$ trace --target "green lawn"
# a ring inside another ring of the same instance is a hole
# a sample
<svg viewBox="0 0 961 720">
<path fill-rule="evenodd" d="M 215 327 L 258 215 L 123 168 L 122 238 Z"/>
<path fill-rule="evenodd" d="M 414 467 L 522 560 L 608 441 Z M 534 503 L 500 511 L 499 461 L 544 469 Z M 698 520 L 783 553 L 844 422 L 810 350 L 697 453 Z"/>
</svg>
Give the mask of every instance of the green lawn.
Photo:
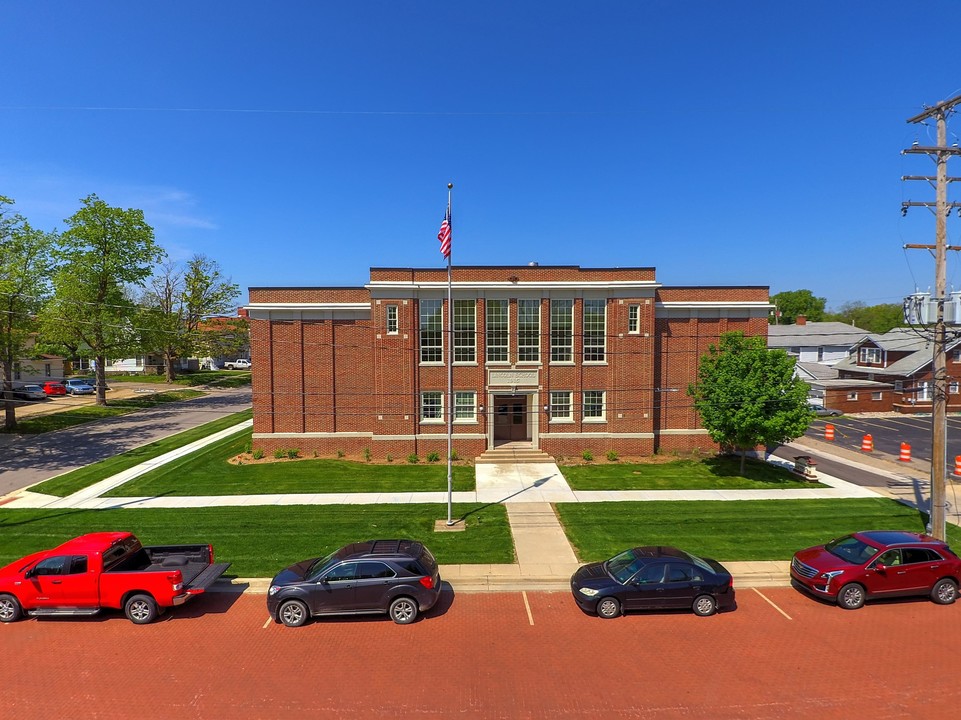
<svg viewBox="0 0 961 720">
<path fill-rule="evenodd" d="M 119 487 L 106 495 L 118 497 L 172 495 L 223 495 L 292 493 L 371 492 L 419 492 L 447 490 L 446 463 L 409 465 L 405 463 L 371 464 L 344 460 L 315 459 L 257 464 L 233 465 L 227 463 L 228 458 L 238 455 L 251 445 L 251 433 L 240 433 L 203 448 L 191 455 L 162 466 Z M 455 491 L 474 491 L 474 467 L 456 465 L 453 469 L 453 487 Z"/>
<path fill-rule="evenodd" d="M 16 432 L 23 434 L 38 434 L 67 428 L 105 418 L 125 415 L 140 409 L 154 407 L 162 404 L 190 399 L 206 394 L 195 390 L 184 389 L 153 394 L 147 396 L 113 401 L 108 400 L 107 408 L 94 405 L 84 406 L 40 416 L 18 419 Z"/>
<path fill-rule="evenodd" d="M 252 417 L 252 410 L 246 410 L 134 449 L 101 461 L 58 476 L 31 487 L 31 491 L 64 497 L 118 473 L 170 451 L 184 446 L 239 423 Z M 249 431 L 244 435 L 249 437 Z"/>
<path fill-rule="evenodd" d="M 556 506 L 568 536 L 578 555 L 584 561 L 604 560 L 629 547 L 660 544 L 676 546 L 693 553 L 728 561 L 749 560 L 789 560 L 796 550 L 821 543 L 853 531 L 875 529 L 896 529 L 923 531 L 925 523 L 918 511 L 884 498 L 861 499 L 730 501 L 672 501 L 601 503 L 563 503 Z M 948 538 L 961 546 L 961 528 L 948 525 Z"/>
<path fill-rule="evenodd" d="M 740 458 L 715 457 L 702 460 L 680 460 L 664 463 L 603 463 L 560 467 L 571 488 L 577 490 L 684 490 L 707 489 L 798 489 L 824 486 L 820 483 L 805 481 L 789 471 L 765 462 L 748 461 L 745 466 L 745 476 L 740 476 Z"/>
<path fill-rule="evenodd" d="M 454 518 L 466 517 L 467 531 L 434 533 L 434 522 L 447 517 L 446 505 L 370 505 L 199 508 L 195 509 L 27 510 L 0 509 L 0 567 L 36 550 L 51 548 L 86 531 L 131 530 L 146 544 L 212 543 L 218 560 L 233 563 L 228 574 L 239 577 L 270 577 L 289 564 L 326 553 L 349 542 L 380 538 L 408 538 L 424 541 L 441 564 L 490 563 L 513 563 L 514 559 L 512 540 L 503 505 L 454 505 Z"/>
<path fill-rule="evenodd" d="M 179 374 L 174 379 L 174 384 L 182 385 L 191 387 L 201 385 L 214 385 L 218 387 L 234 387 L 251 384 L 251 372 L 222 370 L 214 371 L 201 370 Z M 109 374 L 107 378 L 108 385 L 112 385 L 124 383 L 145 384 L 163 384 L 167 383 L 165 375 L 152 375 L 139 374 L 125 375 Z"/>
</svg>

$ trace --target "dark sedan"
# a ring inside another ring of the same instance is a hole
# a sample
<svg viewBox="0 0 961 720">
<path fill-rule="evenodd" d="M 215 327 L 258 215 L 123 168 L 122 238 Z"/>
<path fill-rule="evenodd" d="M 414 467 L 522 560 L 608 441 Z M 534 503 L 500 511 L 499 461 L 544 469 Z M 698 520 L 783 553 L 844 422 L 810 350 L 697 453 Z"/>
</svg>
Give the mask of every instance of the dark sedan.
<svg viewBox="0 0 961 720">
<path fill-rule="evenodd" d="M 436 560 L 423 544 L 409 540 L 375 540 L 348 545 L 324 557 L 303 561 L 287 568 L 274 577 L 268 590 L 267 607 L 271 616 L 291 627 L 301 626 L 314 615 L 351 615 L 387 613 L 397 624 L 408 624 L 436 604 L 441 592 L 441 581 Z"/>
<path fill-rule="evenodd" d="M 571 578 L 571 589 L 575 600 L 582 610 L 596 614 L 603 618 L 614 618 L 629 610 L 691 608 L 696 615 L 709 616 L 720 610 L 732 610 L 736 607 L 732 576 L 721 564 L 713 560 L 701 558 L 672 547 L 639 547 L 625 551 L 604 562 L 593 563 L 580 567 Z"/>
</svg>

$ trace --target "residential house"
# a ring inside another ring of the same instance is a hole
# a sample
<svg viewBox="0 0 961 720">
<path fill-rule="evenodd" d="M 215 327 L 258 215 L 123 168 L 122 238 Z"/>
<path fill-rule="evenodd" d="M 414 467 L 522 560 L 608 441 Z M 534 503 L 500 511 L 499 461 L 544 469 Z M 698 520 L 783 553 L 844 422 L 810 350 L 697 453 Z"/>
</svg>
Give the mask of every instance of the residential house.
<svg viewBox="0 0 961 720">
<path fill-rule="evenodd" d="M 847 358 L 852 347 L 870 332 L 841 322 L 809 322 L 804 315 L 798 315 L 795 324 L 769 326 L 768 332 L 768 348 L 773 349 L 783 349 L 790 355 L 796 357 L 799 362 L 832 365 Z"/>
</svg>

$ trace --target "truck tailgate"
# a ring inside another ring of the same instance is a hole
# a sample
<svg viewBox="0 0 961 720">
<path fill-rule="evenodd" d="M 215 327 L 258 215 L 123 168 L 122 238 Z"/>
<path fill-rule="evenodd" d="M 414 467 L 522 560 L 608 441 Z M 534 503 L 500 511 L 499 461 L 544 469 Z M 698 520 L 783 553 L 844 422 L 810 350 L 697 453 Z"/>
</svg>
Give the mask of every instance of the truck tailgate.
<svg viewBox="0 0 961 720">
<path fill-rule="evenodd" d="M 185 585 L 185 590 L 191 594 L 199 594 L 212 584 L 230 567 L 230 563 L 214 563 L 209 565 L 193 579 Z"/>
</svg>

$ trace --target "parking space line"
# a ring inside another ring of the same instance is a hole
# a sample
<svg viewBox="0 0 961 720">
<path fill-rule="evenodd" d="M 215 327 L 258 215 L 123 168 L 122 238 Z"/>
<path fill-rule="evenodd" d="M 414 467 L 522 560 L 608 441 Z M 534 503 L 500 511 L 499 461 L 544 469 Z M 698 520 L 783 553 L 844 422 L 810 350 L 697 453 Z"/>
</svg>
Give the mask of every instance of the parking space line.
<svg viewBox="0 0 961 720">
<path fill-rule="evenodd" d="M 522 591 L 523 598 L 530 625 L 533 626 L 534 622 L 531 609 L 526 592 L 527 591 Z"/>
<path fill-rule="evenodd" d="M 752 588 L 755 592 L 773 607 L 788 620 L 793 620 L 788 614 L 756 588 Z"/>
<path fill-rule="evenodd" d="M 262 627 L 262 629 L 267 629 L 273 621 L 273 617 L 268 617 L 267 621 L 266 621 Z"/>
</svg>

